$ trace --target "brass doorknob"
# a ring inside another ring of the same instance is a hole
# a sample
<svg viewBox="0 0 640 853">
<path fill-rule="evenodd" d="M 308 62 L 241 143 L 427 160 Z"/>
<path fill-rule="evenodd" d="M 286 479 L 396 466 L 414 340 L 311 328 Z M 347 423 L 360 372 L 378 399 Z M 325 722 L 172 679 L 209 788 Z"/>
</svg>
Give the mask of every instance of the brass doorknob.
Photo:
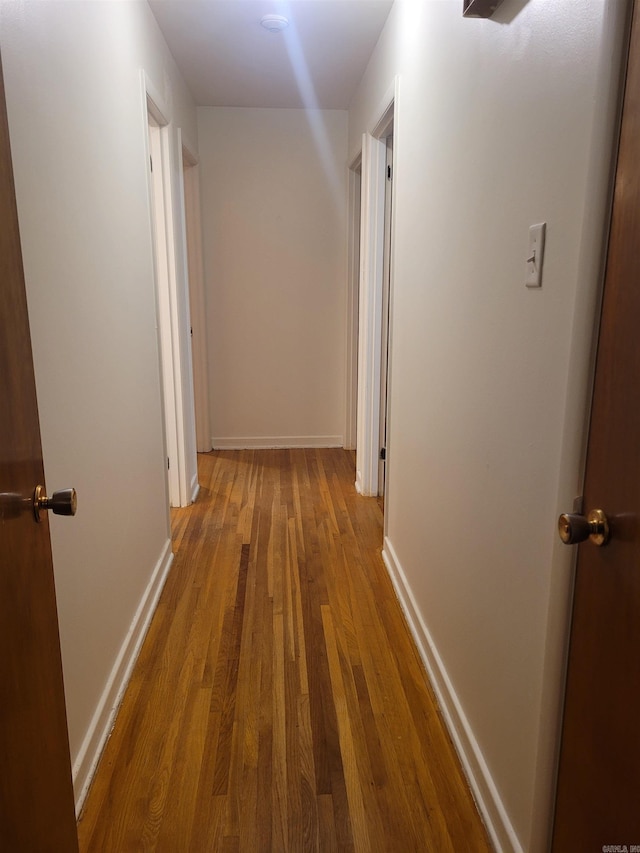
<svg viewBox="0 0 640 853">
<path fill-rule="evenodd" d="M 55 515 L 75 516 L 77 508 L 77 497 L 76 490 L 72 488 L 57 491 L 49 498 L 46 496 L 44 487 L 39 485 L 34 489 L 33 502 L 33 510 L 36 521 L 41 522 L 41 512 L 50 509 Z"/>
<path fill-rule="evenodd" d="M 565 544 L 577 544 L 589 538 L 596 546 L 602 546 L 608 541 L 610 533 L 609 524 L 605 513 L 598 508 L 590 511 L 587 517 L 580 514 L 568 513 L 560 515 L 558 522 L 558 529 L 561 540 Z"/>
</svg>

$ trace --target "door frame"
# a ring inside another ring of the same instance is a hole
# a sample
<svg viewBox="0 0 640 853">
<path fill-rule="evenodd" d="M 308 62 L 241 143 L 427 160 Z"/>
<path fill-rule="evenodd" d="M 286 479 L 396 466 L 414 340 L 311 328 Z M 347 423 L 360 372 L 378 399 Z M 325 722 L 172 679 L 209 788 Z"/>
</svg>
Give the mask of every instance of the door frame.
<svg viewBox="0 0 640 853">
<path fill-rule="evenodd" d="M 183 182 L 187 255 L 189 300 L 191 324 L 191 342 L 195 414 L 196 446 L 197 452 L 209 452 L 212 448 L 210 421 L 208 363 L 206 324 L 206 304 L 204 278 L 203 249 L 200 196 L 199 158 L 182 139 Z"/>
<path fill-rule="evenodd" d="M 348 184 L 349 199 L 348 240 L 348 272 L 346 314 L 346 339 L 347 343 L 346 376 L 345 436 L 344 443 L 345 449 L 352 450 L 357 447 L 356 435 L 357 431 L 359 313 L 358 306 L 359 298 L 360 264 L 361 197 L 362 193 L 362 152 L 359 152 L 349 165 Z"/>
<path fill-rule="evenodd" d="M 185 184 L 184 162 L 185 152 L 191 160 L 198 160 L 192 149 L 183 136 L 182 131 L 178 126 L 175 131 L 176 152 L 175 173 L 176 186 L 174 211 L 178 235 L 176 256 L 178 312 L 176 320 L 179 333 L 179 365 L 182 388 L 182 406 L 179 410 L 182 415 L 184 427 L 184 470 L 181 474 L 181 506 L 188 505 L 194 502 L 199 492 L 197 465 L 197 429 L 193 350 L 193 313 L 191 307 L 191 288 L 189 242 L 188 237 L 191 220 L 187 221 L 187 200 Z M 196 264 L 195 257 L 191 263 Z"/>
<path fill-rule="evenodd" d="M 145 124 L 145 153 L 148 163 L 159 161 L 154 169 L 147 168 L 149 209 L 149 220 L 152 233 L 154 279 L 156 288 L 157 323 L 164 436 L 166 451 L 168 502 L 173 507 L 186 506 L 193 501 L 198 490 L 195 427 L 194 383 L 192 370 L 184 192 L 182 188 L 182 168 L 176 169 L 177 151 L 182 151 L 182 131 L 172 125 L 169 112 L 156 88 L 146 73 L 141 71 Z"/>
<path fill-rule="evenodd" d="M 386 174 L 386 138 L 391 127 L 396 125 L 395 117 L 397 112 L 399 80 L 398 76 L 371 124 L 372 130 L 362 135 L 362 165 L 359 292 L 358 315 L 357 415 L 356 438 L 356 490 L 362 495 L 377 496 L 379 481 L 380 390 L 381 384 L 382 319 L 384 263 L 384 237 Z M 391 213 L 391 245 L 393 254 L 395 211 Z M 391 358 L 392 336 L 390 332 L 389 339 L 389 358 Z"/>
<path fill-rule="evenodd" d="M 393 118 L 385 133 L 384 140 L 386 149 L 385 162 L 385 187 L 384 244 L 382 294 L 381 343 L 380 403 L 378 481 L 378 496 L 384 498 L 386 487 L 386 454 L 388 442 L 388 423 L 390 376 L 391 293 L 392 266 L 391 262 L 392 244 L 391 224 L 393 215 L 394 145 L 394 129 Z"/>
</svg>

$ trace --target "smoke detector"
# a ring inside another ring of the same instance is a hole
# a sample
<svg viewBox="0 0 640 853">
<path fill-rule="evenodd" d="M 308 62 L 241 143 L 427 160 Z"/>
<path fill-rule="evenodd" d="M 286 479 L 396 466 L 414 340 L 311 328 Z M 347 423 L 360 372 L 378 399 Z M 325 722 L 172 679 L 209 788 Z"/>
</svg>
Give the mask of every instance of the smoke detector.
<svg viewBox="0 0 640 853">
<path fill-rule="evenodd" d="M 267 14 L 262 17 L 260 22 L 263 27 L 271 32 L 275 33 L 280 32 L 286 28 L 289 24 L 289 20 L 284 16 L 272 14 Z"/>
</svg>

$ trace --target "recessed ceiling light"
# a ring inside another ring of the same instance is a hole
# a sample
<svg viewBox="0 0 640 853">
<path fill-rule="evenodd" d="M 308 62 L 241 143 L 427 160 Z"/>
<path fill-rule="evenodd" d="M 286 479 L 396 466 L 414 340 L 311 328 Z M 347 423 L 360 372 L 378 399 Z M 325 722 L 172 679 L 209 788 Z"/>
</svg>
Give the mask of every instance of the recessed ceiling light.
<svg viewBox="0 0 640 853">
<path fill-rule="evenodd" d="M 272 14 L 268 14 L 263 16 L 260 22 L 263 27 L 274 33 L 280 32 L 286 28 L 289 24 L 289 20 L 283 16 Z"/>
</svg>

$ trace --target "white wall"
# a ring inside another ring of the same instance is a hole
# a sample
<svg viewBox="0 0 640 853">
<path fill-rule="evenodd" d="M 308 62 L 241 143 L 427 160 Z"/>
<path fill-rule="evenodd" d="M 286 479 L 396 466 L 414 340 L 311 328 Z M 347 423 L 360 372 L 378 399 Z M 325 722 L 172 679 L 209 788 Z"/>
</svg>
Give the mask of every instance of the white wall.
<svg viewBox="0 0 640 853">
<path fill-rule="evenodd" d="M 458 0 L 397 0 L 350 111 L 349 161 L 359 152 L 362 131 L 372 130 L 397 73 L 394 262 L 390 422 L 385 553 L 441 697 L 445 711 L 499 850 L 545 851 L 550 820 L 573 554 L 558 544 L 554 521 L 579 492 L 593 329 L 603 238 L 624 3 L 594 2 L 580 5 L 533 0 L 506 0 L 491 21 L 463 19 Z M 524 287 L 528 226 L 539 221 L 548 222 L 543 288 L 529 291 Z"/>
<path fill-rule="evenodd" d="M 345 317 L 346 293 L 347 112 L 267 109 L 198 108 L 198 121 L 208 321 L 208 335 L 212 441 L 215 446 L 342 445 L 344 432 Z"/>
<path fill-rule="evenodd" d="M 47 482 L 49 490 L 73 485 L 79 493 L 76 519 L 50 519 L 71 749 L 77 796 L 82 793 L 113 704 L 170 560 L 170 537 L 161 410 L 151 235 L 147 188 L 146 125 L 140 69 L 145 69 L 193 149 L 196 138 L 195 110 L 146 3 L 62 2 L 15 2 L 0 5 L 0 34 Z"/>
</svg>

